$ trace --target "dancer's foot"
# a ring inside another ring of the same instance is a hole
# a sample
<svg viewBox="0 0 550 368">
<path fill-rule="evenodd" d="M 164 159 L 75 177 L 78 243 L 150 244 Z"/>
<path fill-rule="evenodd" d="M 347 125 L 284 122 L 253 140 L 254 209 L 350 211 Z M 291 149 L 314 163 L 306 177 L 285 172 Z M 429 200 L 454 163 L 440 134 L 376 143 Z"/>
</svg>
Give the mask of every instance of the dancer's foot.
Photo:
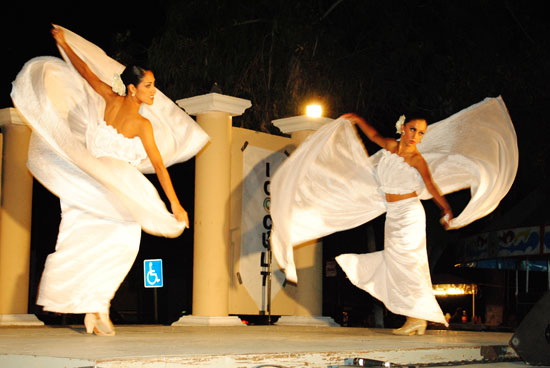
<svg viewBox="0 0 550 368">
<path fill-rule="evenodd" d="M 407 317 L 407 320 L 401 328 L 392 330 L 392 333 L 398 335 L 404 335 L 409 336 L 417 334 L 418 335 L 424 335 L 428 323 L 424 320 L 410 317 Z"/>
<path fill-rule="evenodd" d="M 108 314 L 100 313 L 86 313 L 84 320 L 84 324 L 86 328 L 86 332 L 89 334 L 94 333 L 99 336 L 115 336 L 115 332 L 114 327 L 112 323 L 109 318 Z"/>
</svg>

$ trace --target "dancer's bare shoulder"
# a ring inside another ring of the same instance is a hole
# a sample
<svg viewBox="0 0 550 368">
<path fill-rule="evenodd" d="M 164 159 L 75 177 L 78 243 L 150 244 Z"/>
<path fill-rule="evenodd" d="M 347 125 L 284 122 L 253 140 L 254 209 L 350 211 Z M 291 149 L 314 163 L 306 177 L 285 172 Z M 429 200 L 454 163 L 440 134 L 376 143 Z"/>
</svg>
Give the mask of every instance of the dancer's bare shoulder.
<svg viewBox="0 0 550 368">
<path fill-rule="evenodd" d="M 133 114 L 127 117 L 124 125 L 124 129 L 128 136 L 139 136 L 143 140 L 148 136 L 153 134 L 153 130 L 151 122 L 146 118 L 139 114 Z"/>
<path fill-rule="evenodd" d="M 382 146 L 383 148 L 392 153 L 396 153 L 397 154 L 399 143 L 396 139 L 392 138 L 384 138 L 384 146 Z"/>
<path fill-rule="evenodd" d="M 413 152 L 406 160 L 408 163 L 419 171 L 422 177 L 429 176 L 431 176 L 430 172 L 429 167 L 426 161 L 423 157 L 419 152 Z"/>
</svg>

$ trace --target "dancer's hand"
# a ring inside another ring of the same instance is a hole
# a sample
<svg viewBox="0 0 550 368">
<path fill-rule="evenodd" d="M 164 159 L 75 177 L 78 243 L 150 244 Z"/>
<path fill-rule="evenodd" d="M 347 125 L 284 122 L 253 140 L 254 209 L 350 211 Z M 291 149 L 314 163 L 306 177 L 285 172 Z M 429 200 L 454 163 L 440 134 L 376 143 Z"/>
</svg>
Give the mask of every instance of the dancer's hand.
<svg viewBox="0 0 550 368">
<path fill-rule="evenodd" d="M 187 212 L 184 209 L 179 203 L 171 204 L 172 212 L 176 218 L 177 221 L 181 222 L 185 222 L 187 225 L 187 227 L 189 227 L 189 223 L 188 216 Z"/>
<path fill-rule="evenodd" d="M 453 214 L 451 210 L 449 209 L 442 211 L 442 216 L 440 220 L 440 223 L 446 228 L 444 229 L 448 229 L 450 225 L 450 221 L 452 220 L 453 216 Z"/>
<path fill-rule="evenodd" d="M 52 35 L 57 43 L 61 46 L 65 45 L 66 44 L 65 37 L 63 29 L 60 28 L 55 25 L 52 25 L 52 29 L 51 31 Z"/>
<path fill-rule="evenodd" d="M 338 118 L 342 118 L 350 121 L 354 125 L 364 121 L 361 117 L 354 113 L 347 113 L 342 115 Z"/>
</svg>

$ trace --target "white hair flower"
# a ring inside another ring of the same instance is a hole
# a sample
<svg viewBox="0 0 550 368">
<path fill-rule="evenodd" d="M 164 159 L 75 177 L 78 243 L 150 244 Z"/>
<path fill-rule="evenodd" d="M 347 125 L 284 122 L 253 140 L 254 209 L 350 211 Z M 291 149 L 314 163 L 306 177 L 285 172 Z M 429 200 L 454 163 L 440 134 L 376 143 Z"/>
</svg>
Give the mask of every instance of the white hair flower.
<svg viewBox="0 0 550 368">
<path fill-rule="evenodd" d="M 401 115 L 399 119 L 396 123 L 395 125 L 397 134 L 401 134 L 402 132 L 402 127 L 405 121 L 405 115 Z"/>
<path fill-rule="evenodd" d="M 121 96 L 126 96 L 126 87 L 121 78 L 119 74 L 115 74 L 113 75 L 112 84 L 112 90 L 116 93 Z"/>
</svg>

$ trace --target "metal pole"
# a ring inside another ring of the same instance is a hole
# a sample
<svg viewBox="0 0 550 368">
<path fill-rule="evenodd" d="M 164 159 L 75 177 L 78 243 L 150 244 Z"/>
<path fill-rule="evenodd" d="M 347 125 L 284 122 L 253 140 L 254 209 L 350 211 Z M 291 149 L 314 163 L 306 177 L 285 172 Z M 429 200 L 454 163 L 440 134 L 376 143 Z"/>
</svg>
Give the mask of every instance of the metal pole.
<svg viewBox="0 0 550 368">
<path fill-rule="evenodd" d="M 529 290 L 529 260 L 526 260 L 526 294 L 528 294 Z"/>
<path fill-rule="evenodd" d="M 477 290 L 474 290 L 472 294 L 472 323 L 475 323 L 475 316 L 476 318 L 475 309 L 475 296 L 477 292 Z"/>
<path fill-rule="evenodd" d="M 158 301 L 157 288 L 155 288 L 153 289 L 154 299 L 154 319 L 155 323 L 158 323 Z"/>
<path fill-rule="evenodd" d="M 268 320 L 268 325 L 271 325 L 271 292 L 272 270 L 272 254 L 270 249 L 267 250 L 268 264 L 268 270 L 267 291 L 267 300 Z"/>
<path fill-rule="evenodd" d="M 519 276 L 518 278 L 519 270 L 519 264 L 516 264 L 515 277 L 515 298 L 516 310 L 517 312 L 519 301 Z"/>
</svg>

